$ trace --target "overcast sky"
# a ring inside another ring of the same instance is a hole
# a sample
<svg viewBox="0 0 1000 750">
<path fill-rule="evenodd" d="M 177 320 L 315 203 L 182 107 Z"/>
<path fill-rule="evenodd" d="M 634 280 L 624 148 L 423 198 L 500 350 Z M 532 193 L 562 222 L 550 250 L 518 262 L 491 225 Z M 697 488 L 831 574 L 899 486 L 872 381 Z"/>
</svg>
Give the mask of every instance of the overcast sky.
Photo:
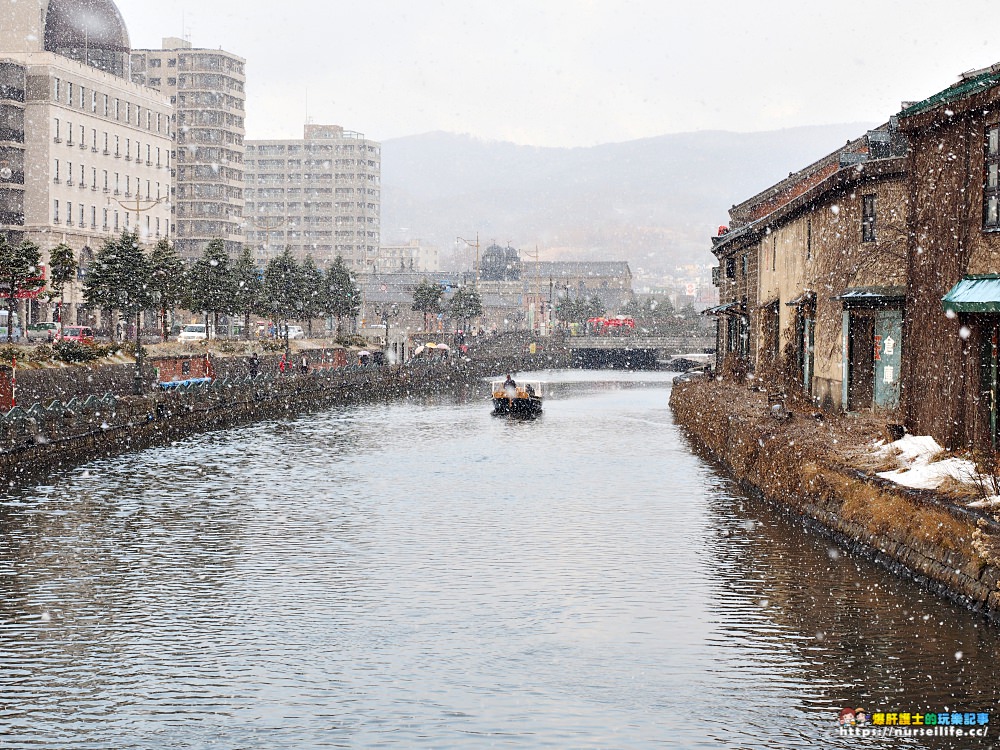
<svg viewBox="0 0 1000 750">
<path fill-rule="evenodd" d="M 758 131 L 813 124 L 886 121 L 903 100 L 923 98 L 954 82 L 960 72 L 1000 62 L 1000 39 L 996 31 L 997 6 L 989 0 L 887 2 L 882 0 L 844 0 L 834 3 L 770 0 L 759 2 L 644 0 L 357 0 L 350 2 L 303 0 L 178 0 L 154 3 L 143 0 L 117 0 L 136 48 L 160 46 L 161 37 L 186 35 L 196 47 L 220 47 L 247 59 L 247 136 L 251 138 L 300 137 L 303 122 L 338 124 L 377 140 L 440 130 L 540 146 L 584 146 L 694 130 Z"/>
</svg>

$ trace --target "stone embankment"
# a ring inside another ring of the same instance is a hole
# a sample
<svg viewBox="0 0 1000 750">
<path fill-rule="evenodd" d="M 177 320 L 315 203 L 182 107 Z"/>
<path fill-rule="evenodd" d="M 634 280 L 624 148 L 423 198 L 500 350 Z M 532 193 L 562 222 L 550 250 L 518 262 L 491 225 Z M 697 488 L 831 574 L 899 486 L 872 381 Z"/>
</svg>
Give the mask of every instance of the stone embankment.
<svg viewBox="0 0 1000 750">
<path fill-rule="evenodd" d="M 866 468 L 857 447 L 866 445 L 879 436 L 877 420 L 849 417 L 826 418 L 806 410 L 773 410 L 766 395 L 735 384 L 704 380 L 676 384 L 669 399 L 676 419 L 697 446 L 707 451 L 748 491 L 791 513 L 844 546 L 936 592 L 988 616 L 992 621 L 1000 620 L 1000 524 L 992 515 L 966 507 L 969 490 L 933 491 L 908 489 L 877 477 L 871 467 Z"/>
<path fill-rule="evenodd" d="M 515 354 L 471 360 L 414 361 L 405 365 L 312 369 L 307 373 L 279 374 L 269 367 L 256 376 L 241 373 L 245 366 L 231 361 L 225 366 L 232 376 L 217 376 L 214 381 L 165 390 L 153 389 L 141 397 L 110 393 L 73 396 L 66 401 L 54 399 L 14 408 L 0 419 L 0 475 L 8 482 L 20 483 L 43 476 L 54 469 L 76 465 L 89 458 L 132 450 L 209 429 L 275 417 L 316 408 L 481 387 L 480 379 L 503 372 L 561 366 L 561 359 L 550 354 L 528 355 Z M 95 367 L 93 376 L 102 382 L 126 382 L 122 373 L 109 379 Z"/>
</svg>

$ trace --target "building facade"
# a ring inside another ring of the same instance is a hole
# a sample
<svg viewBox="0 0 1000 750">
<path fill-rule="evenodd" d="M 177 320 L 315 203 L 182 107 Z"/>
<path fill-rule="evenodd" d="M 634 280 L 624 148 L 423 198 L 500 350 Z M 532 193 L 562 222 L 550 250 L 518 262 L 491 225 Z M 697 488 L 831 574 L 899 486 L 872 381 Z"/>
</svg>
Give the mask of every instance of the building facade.
<svg viewBox="0 0 1000 750">
<path fill-rule="evenodd" d="M 288 247 L 298 259 L 311 254 L 319 266 L 325 266 L 340 255 L 350 269 L 359 273 L 373 270 L 377 265 L 380 245 L 381 179 L 380 144 L 339 126 L 325 126 L 306 124 L 302 140 L 247 140 L 246 145 L 245 183 L 247 239 L 257 250 L 261 261 L 265 262 Z"/>
<path fill-rule="evenodd" d="M 379 249 L 377 261 L 375 265 L 377 271 L 386 273 L 411 271 L 418 272 L 428 272 L 440 270 L 439 249 L 418 240 L 412 240 L 406 243 L 394 244 L 382 244 Z"/>
<path fill-rule="evenodd" d="M 722 228 L 712 247 L 720 262 L 715 275 L 720 291 L 720 304 L 707 312 L 717 317 L 717 367 L 754 373 L 760 383 L 776 388 L 791 382 L 821 406 L 849 410 L 898 408 L 901 394 L 902 324 L 906 262 L 906 142 L 893 120 L 731 210 L 732 228 Z"/>
<path fill-rule="evenodd" d="M 900 112 L 900 126 L 913 144 L 909 157 L 911 175 L 907 199 L 913 207 L 909 224 L 908 268 L 909 284 L 906 293 L 906 329 L 912 332 L 912 358 L 903 373 L 906 385 L 905 416 L 909 429 L 930 435 L 947 448 L 991 452 L 1000 447 L 1000 362 L 1000 172 L 1000 65 L 964 74 L 956 84 Z"/>
<path fill-rule="evenodd" d="M 128 32 L 111 0 L 37 0 L 2 4 L 0 27 L 17 32 L 5 36 L 0 54 L 0 229 L 14 243 L 26 238 L 40 245 L 46 266 L 48 250 L 63 242 L 71 246 L 81 261 L 81 279 L 95 251 L 111 233 L 136 229 L 145 243 L 170 236 L 171 104 L 164 95 L 128 81 Z M 67 291 L 66 322 L 91 323 L 94 312 L 82 309 L 81 284 L 73 284 Z M 28 320 L 47 319 L 54 311 L 36 299 L 24 308 Z"/>
<path fill-rule="evenodd" d="M 161 92 L 174 104 L 174 129 L 176 136 L 172 201 L 172 221 L 175 247 L 183 257 L 198 257 L 210 240 L 218 238 L 224 241 L 227 250 L 233 257 L 242 250 L 244 239 L 243 211 L 244 207 L 245 59 L 224 51 L 193 48 L 190 42 L 175 38 L 164 38 L 161 50 L 134 50 L 131 55 L 132 81 Z"/>
</svg>

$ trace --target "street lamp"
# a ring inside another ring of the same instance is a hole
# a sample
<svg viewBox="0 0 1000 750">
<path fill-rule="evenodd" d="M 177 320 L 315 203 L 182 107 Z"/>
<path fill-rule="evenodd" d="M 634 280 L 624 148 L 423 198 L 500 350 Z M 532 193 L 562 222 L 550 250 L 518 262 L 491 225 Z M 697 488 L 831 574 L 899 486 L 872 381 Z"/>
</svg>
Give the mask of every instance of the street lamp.
<svg viewBox="0 0 1000 750">
<path fill-rule="evenodd" d="M 246 216 L 245 220 L 251 223 L 255 231 L 264 232 L 264 256 L 263 260 L 265 264 L 271 259 L 270 232 L 279 229 L 287 223 L 287 218 L 283 217 L 279 217 L 263 216 L 259 219 L 252 216 Z M 270 220 L 265 221 L 265 218 Z"/>
<path fill-rule="evenodd" d="M 475 281 L 474 282 L 474 286 L 478 289 L 479 267 L 479 251 L 480 245 L 478 231 L 476 234 L 476 239 L 474 243 L 461 237 L 457 237 L 456 239 L 464 243 L 469 247 L 475 247 L 476 251 L 474 274 Z"/>
<path fill-rule="evenodd" d="M 167 200 L 168 196 L 160 197 L 155 199 L 149 198 L 141 199 L 137 191 L 135 201 L 127 200 L 121 200 L 117 198 L 107 197 L 107 204 L 115 203 L 129 212 L 135 212 L 136 216 L 136 222 L 135 231 L 137 235 L 141 235 L 141 228 L 140 223 L 141 214 L 152 209 L 162 202 Z"/>
<path fill-rule="evenodd" d="M 399 306 L 395 303 L 386 303 L 379 306 L 376 310 L 380 310 L 382 323 L 384 330 L 384 341 L 386 353 L 390 347 L 389 337 L 390 325 L 390 319 L 398 317 L 399 313 Z"/>
</svg>

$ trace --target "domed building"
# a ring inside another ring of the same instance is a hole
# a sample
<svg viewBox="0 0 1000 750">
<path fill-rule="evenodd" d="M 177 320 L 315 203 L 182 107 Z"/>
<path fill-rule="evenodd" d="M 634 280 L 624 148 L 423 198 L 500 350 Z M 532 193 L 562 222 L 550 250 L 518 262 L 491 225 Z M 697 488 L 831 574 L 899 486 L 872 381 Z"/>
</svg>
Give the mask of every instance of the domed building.
<svg viewBox="0 0 1000 750">
<path fill-rule="evenodd" d="M 504 247 L 492 243 L 483 253 L 480 263 L 480 279 L 484 281 L 515 281 L 520 278 L 521 264 L 518 251 L 509 245 Z"/>
<path fill-rule="evenodd" d="M 130 47 L 128 32 L 123 19 L 112 0 L 49 0 L 45 11 L 44 50 L 66 57 L 122 78 L 127 78 Z"/>
<path fill-rule="evenodd" d="M 109 235 L 126 229 L 138 231 L 145 243 L 171 235 L 172 104 L 166 95 L 130 81 L 130 41 L 126 25 L 113 0 L 7 0 L 0 7 L 0 141 L 0 230 L 14 243 L 26 238 L 40 245 L 45 260 L 50 249 L 63 241 L 75 251 L 85 273 L 88 260 Z M 69 305 L 62 317 L 64 323 L 98 325 L 100 313 L 84 308 L 79 284 L 73 284 L 65 293 Z M 54 320 L 61 313 L 41 295 L 21 301 L 18 323 Z"/>
</svg>

